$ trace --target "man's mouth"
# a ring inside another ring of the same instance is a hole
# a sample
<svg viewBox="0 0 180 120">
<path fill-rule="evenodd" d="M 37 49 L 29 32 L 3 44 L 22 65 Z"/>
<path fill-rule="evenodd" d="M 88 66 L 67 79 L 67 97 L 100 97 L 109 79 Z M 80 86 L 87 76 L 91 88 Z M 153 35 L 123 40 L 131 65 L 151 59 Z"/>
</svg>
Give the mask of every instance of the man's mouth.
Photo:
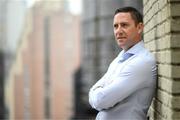
<svg viewBox="0 0 180 120">
<path fill-rule="evenodd" d="M 126 37 L 117 37 L 117 40 L 124 39 L 126 39 Z"/>
</svg>

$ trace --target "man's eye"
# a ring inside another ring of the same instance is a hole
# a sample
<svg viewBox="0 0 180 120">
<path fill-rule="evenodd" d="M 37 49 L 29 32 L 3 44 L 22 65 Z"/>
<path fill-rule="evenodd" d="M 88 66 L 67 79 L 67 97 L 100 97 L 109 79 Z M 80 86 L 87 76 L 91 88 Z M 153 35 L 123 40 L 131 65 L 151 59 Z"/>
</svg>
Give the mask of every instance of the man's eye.
<svg viewBox="0 0 180 120">
<path fill-rule="evenodd" d="M 118 25 L 116 24 L 115 23 L 114 28 L 118 28 Z"/>
<path fill-rule="evenodd" d="M 122 27 L 127 27 L 129 25 L 127 24 L 121 24 Z"/>
</svg>

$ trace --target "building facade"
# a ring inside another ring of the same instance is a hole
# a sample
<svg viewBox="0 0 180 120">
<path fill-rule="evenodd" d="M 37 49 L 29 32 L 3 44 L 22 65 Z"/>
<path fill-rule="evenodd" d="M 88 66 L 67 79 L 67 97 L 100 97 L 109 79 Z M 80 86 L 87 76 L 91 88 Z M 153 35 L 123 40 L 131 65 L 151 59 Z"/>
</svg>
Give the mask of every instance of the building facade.
<svg viewBox="0 0 180 120">
<path fill-rule="evenodd" d="M 72 76 L 74 72 L 79 66 L 80 58 L 79 59 L 80 53 L 79 47 L 80 43 L 79 38 L 79 20 L 80 20 L 79 16 L 75 16 L 68 12 L 67 8 L 64 8 L 66 1 L 39 1 L 29 10 L 27 15 L 24 29 L 20 39 L 21 41 L 18 45 L 16 52 L 16 58 L 13 62 L 13 64 L 8 75 L 6 87 L 6 103 L 8 107 L 8 118 L 11 119 L 70 119 L 73 113 L 73 96 L 72 92 L 73 86 L 73 78 Z"/>
<path fill-rule="evenodd" d="M 180 0 L 143 0 L 144 12 L 144 22 L 145 26 L 144 31 L 144 38 L 146 46 L 156 57 L 158 69 L 157 88 L 156 95 L 152 103 L 151 109 L 149 110 L 150 120 L 179 120 L 180 118 L 180 48 L 180 18 L 180 12 L 179 14 L 180 6 Z"/>
</svg>

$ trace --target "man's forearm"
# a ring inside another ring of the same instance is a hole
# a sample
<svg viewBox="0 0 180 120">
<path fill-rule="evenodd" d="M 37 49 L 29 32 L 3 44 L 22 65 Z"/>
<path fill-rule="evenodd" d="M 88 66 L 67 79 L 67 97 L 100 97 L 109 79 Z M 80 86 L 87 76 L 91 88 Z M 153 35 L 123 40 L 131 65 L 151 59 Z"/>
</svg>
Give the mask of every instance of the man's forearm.
<svg viewBox="0 0 180 120">
<path fill-rule="evenodd" d="M 95 86 L 95 87 L 91 89 L 94 91 L 99 88 L 103 88 L 103 86 Z"/>
</svg>

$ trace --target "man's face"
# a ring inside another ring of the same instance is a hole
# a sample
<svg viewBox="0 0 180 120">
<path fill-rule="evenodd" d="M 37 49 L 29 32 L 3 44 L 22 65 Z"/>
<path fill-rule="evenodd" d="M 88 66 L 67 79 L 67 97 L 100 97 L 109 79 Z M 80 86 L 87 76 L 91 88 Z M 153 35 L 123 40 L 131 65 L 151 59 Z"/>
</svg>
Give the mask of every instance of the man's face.
<svg viewBox="0 0 180 120">
<path fill-rule="evenodd" d="M 141 33 L 143 29 L 143 25 L 144 24 L 140 23 L 136 25 L 134 20 L 132 18 L 130 13 L 125 13 L 121 12 L 123 13 L 119 13 L 114 16 L 114 32 L 115 38 L 117 42 L 117 43 L 120 47 L 126 51 L 134 45 L 141 40 Z"/>
</svg>

